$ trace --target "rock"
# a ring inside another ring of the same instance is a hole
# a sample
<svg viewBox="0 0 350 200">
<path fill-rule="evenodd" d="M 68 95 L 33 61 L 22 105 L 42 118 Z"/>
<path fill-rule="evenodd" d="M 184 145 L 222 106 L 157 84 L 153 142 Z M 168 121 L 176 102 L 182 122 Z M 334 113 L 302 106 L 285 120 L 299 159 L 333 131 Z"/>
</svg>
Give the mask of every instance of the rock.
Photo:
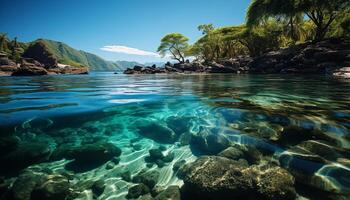
<svg viewBox="0 0 350 200">
<path fill-rule="evenodd" d="M 42 40 L 37 40 L 36 42 L 31 44 L 25 51 L 23 54 L 23 57 L 26 58 L 31 58 L 36 60 L 45 65 L 45 68 L 48 68 L 57 66 L 57 59 L 50 53 L 45 44 Z"/>
<path fill-rule="evenodd" d="M 105 184 L 104 180 L 97 180 L 99 181 L 95 181 L 91 188 L 92 190 L 92 191 L 96 197 L 98 197 L 104 192 L 105 188 Z"/>
<path fill-rule="evenodd" d="M 170 144 L 174 143 L 177 139 L 177 137 L 173 130 L 170 129 L 157 123 L 158 122 L 145 121 L 145 122 L 138 124 L 139 123 L 136 124 L 137 132 L 141 135 L 148 138 L 152 139 L 157 142 L 161 143 Z"/>
<path fill-rule="evenodd" d="M 61 175 L 57 174 L 48 174 L 42 170 L 34 169 L 29 169 L 21 173 L 13 184 L 12 188 L 13 198 L 16 200 L 44 199 L 53 200 L 57 200 L 66 199 L 66 197 L 70 195 L 70 186 L 69 182 L 67 178 Z"/>
<path fill-rule="evenodd" d="M 154 171 L 142 172 L 141 172 L 134 176 L 132 180 L 133 183 L 142 183 L 146 185 L 151 189 L 154 188 L 154 187 L 158 181 L 160 173 L 158 171 L 152 170 Z"/>
<path fill-rule="evenodd" d="M 126 171 L 122 173 L 121 176 L 122 180 L 126 181 L 127 182 L 131 182 L 132 180 L 130 171 Z"/>
<path fill-rule="evenodd" d="M 217 154 L 230 146 L 230 142 L 229 141 L 224 135 L 212 133 L 207 131 L 201 131 L 200 133 L 191 137 L 191 141 L 190 142 L 191 148 L 197 149 L 204 154 L 213 155 Z"/>
<path fill-rule="evenodd" d="M 129 188 L 128 193 L 126 196 L 126 198 L 131 199 L 135 199 L 150 192 L 150 190 L 146 185 L 141 183 L 142 184 L 138 184 Z"/>
<path fill-rule="evenodd" d="M 183 179 L 184 185 L 182 189 L 184 192 L 185 197 L 191 197 L 194 199 L 234 199 L 238 197 L 243 197 L 252 192 L 254 188 L 254 178 L 255 174 L 249 174 L 244 171 L 247 167 L 236 161 L 222 157 L 212 156 L 204 156 L 197 159 L 195 162 L 187 164 L 179 170 L 179 177 Z"/>
<path fill-rule="evenodd" d="M 137 200 L 153 200 L 153 198 L 151 194 L 147 194 L 145 195 L 144 195 L 138 198 Z"/>
<path fill-rule="evenodd" d="M 180 194 L 180 190 L 178 186 L 169 186 L 166 190 L 162 192 L 154 198 L 156 199 L 154 200 L 179 200 L 181 199 Z"/>
<path fill-rule="evenodd" d="M 51 152 L 51 151 L 48 144 L 46 143 L 22 143 L 13 151 L 8 154 L 7 154 L 0 158 L 1 163 L 0 167 L 1 171 L 0 173 L 16 173 L 20 170 L 25 168 L 33 164 L 39 163 L 42 162 L 47 161 Z"/>
<path fill-rule="evenodd" d="M 160 168 L 164 167 L 165 166 L 165 162 L 163 160 L 159 159 L 155 161 L 155 164 Z"/>
<path fill-rule="evenodd" d="M 55 200 L 59 200 L 66 199 L 66 198 L 69 194 L 69 183 L 68 179 L 60 175 L 49 175 L 45 181 L 40 185 L 33 190 L 31 195 L 31 199 L 40 199 Z"/>
<path fill-rule="evenodd" d="M 174 131 L 177 135 L 180 135 L 184 133 L 189 131 L 191 124 L 191 117 L 182 117 L 170 116 L 172 117 L 168 117 L 166 121 L 168 127 Z"/>
<path fill-rule="evenodd" d="M 183 179 L 184 183 L 182 190 L 185 198 L 210 199 L 272 199 L 277 200 L 288 199 L 295 199 L 296 195 L 294 187 L 294 178 L 285 170 L 279 167 L 269 165 L 260 167 L 254 165 L 250 167 L 246 163 L 216 156 L 205 156 L 197 159 L 195 162 L 187 164 L 180 169 L 179 176 Z"/>
<path fill-rule="evenodd" d="M 108 164 L 107 162 L 106 169 L 109 170 L 110 170 L 114 168 L 115 164 L 113 162 L 109 162 Z"/>
<path fill-rule="evenodd" d="M 153 161 L 155 161 L 159 159 L 163 159 L 164 156 L 161 150 L 159 149 L 151 149 L 150 151 L 149 149 L 150 159 Z"/>
<path fill-rule="evenodd" d="M 19 144 L 20 140 L 21 139 L 16 136 L 10 135 L 12 136 L 8 136 L 4 137 L 4 136 L 0 138 L 0 147 L 1 151 L 0 152 L 0 156 L 6 155 L 12 151 L 16 150 Z"/>
<path fill-rule="evenodd" d="M 244 152 L 237 148 L 233 147 L 230 147 L 226 149 L 219 153 L 218 156 L 224 157 L 235 160 L 240 160 L 238 159 L 244 158 Z"/>
<path fill-rule="evenodd" d="M 296 192 L 294 186 L 293 188 L 294 182 L 294 177 L 290 175 L 287 171 L 279 167 L 265 166 L 261 168 L 258 167 L 254 167 L 250 170 L 256 170 L 259 174 L 257 178 L 256 177 L 257 183 L 256 182 L 259 195 L 265 199 L 278 200 L 294 200 L 296 196 Z"/>
<path fill-rule="evenodd" d="M 175 154 L 171 152 L 170 152 L 164 157 L 163 157 L 162 161 L 168 163 L 172 162 L 175 157 Z"/>
<path fill-rule="evenodd" d="M 43 75 L 47 75 L 48 73 L 48 72 L 45 68 L 36 66 L 30 66 L 22 65 L 18 70 L 12 73 L 12 76 L 32 76 Z"/>
<path fill-rule="evenodd" d="M 179 170 L 180 168 L 186 164 L 186 161 L 184 160 L 180 160 L 176 162 L 175 162 L 173 166 L 173 171 L 175 171 L 175 172 Z"/>
<path fill-rule="evenodd" d="M 75 159 L 72 162 L 67 164 L 66 167 L 67 169 L 72 170 L 77 172 L 81 172 L 93 169 L 103 164 L 112 159 L 121 155 L 121 149 L 112 144 L 107 142 L 99 142 L 97 143 L 92 144 L 88 144 L 78 147 L 76 147 L 70 150 L 68 155 L 65 155 L 65 158 L 70 159 Z"/>
</svg>

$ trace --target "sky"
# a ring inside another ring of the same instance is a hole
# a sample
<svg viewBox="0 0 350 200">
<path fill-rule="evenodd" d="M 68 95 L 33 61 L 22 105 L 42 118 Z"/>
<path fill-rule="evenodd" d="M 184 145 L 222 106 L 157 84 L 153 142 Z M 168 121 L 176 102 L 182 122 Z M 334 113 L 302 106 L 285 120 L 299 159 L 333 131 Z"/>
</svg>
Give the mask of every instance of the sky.
<svg viewBox="0 0 350 200">
<path fill-rule="evenodd" d="M 83 50 L 98 55 L 104 59 L 114 61 L 118 60 L 135 61 L 143 63 L 148 62 L 158 62 L 165 61 L 156 52 L 162 37 L 168 33 L 177 32 L 182 33 L 190 39 L 190 43 L 194 43 L 201 35 L 197 28 L 201 24 L 213 23 L 215 27 L 244 24 L 246 10 L 251 0 L 1 0 L 0 13 L 0 32 L 6 32 L 10 38 L 17 37 L 21 41 L 28 42 L 40 38 L 50 39 L 63 42 L 78 50 Z"/>
</svg>

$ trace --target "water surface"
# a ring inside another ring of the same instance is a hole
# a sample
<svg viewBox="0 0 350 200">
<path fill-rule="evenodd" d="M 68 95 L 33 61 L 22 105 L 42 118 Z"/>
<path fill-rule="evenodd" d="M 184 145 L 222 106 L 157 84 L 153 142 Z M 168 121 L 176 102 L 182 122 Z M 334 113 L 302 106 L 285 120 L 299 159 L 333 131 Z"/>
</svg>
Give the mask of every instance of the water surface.
<svg viewBox="0 0 350 200">
<path fill-rule="evenodd" d="M 106 170 L 105 165 L 75 174 L 72 181 L 78 182 L 83 179 L 97 180 L 103 178 L 108 185 L 100 198 L 124 198 L 131 183 L 122 180 L 118 174 L 128 169 L 133 175 L 143 170 L 149 171 L 157 170 L 161 173 L 157 186 L 181 185 L 182 181 L 176 177 L 173 166 L 179 160 L 192 161 L 202 154 L 179 140 L 171 144 L 165 144 L 140 135 L 135 127 L 144 122 L 153 122 L 168 128 L 170 118 L 182 119 L 186 124 L 184 128 L 186 133 L 195 134 L 204 130 L 217 134 L 223 135 L 235 144 L 252 146 L 265 154 L 260 163 L 273 161 L 297 175 L 308 177 L 314 184 L 300 183 L 302 188 L 307 186 L 319 191 L 334 191 L 338 194 L 348 194 L 350 189 L 350 80 L 316 76 L 232 75 L 145 75 L 135 76 L 117 75 L 105 72 L 79 76 L 4 77 L 0 77 L 0 119 L 1 137 L 16 135 L 23 142 L 45 141 L 53 152 L 59 145 L 68 144 L 78 146 L 87 141 L 106 140 L 122 149 L 121 162 L 112 170 Z M 165 153 L 175 153 L 175 159 L 160 169 L 156 165 L 149 167 L 145 161 L 148 151 L 161 145 L 166 147 Z M 68 161 L 64 159 L 40 164 L 53 170 L 61 170 Z M 318 192 L 311 194 L 300 189 L 300 194 L 317 199 Z M 84 198 L 92 198 L 92 191 L 87 191 Z"/>
</svg>

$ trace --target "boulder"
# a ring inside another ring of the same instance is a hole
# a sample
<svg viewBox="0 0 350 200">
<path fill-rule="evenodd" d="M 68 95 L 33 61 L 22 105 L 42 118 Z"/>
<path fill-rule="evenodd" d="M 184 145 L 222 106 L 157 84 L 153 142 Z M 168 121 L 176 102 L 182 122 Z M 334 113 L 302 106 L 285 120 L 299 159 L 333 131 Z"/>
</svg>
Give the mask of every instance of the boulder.
<svg viewBox="0 0 350 200">
<path fill-rule="evenodd" d="M 92 144 L 88 144 L 78 147 L 76 147 L 70 150 L 67 155 L 64 156 L 65 158 L 70 159 L 74 159 L 72 162 L 67 164 L 66 167 L 67 169 L 72 170 L 77 172 L 81 172 L 90 170 L 102 165 L 103 164 L 112 159 L 115 157 L 119 157 L 121 154 L 121 149 L 115 146 L 115 145 L 108 142 L 99 142 Z"/>
<path fill-rule="evenodd" d="M 194 150 L 199 150 L 201 153 L 210 155 L 214 155 L 219 153 L 224 150 L 230 146 L 230 142 L 225 136 L 221 134 L 211 133 L 210 130 L 203 130 L 196 135 L 192 135 L 190 143 L 191 148 Z"/>
<path fill-rule="evenodd" d="M 48 73 L 48 72 L 45 68 L 37 66 L 22 65 L 18 70 L 12 73 L 12 76 L 32 76 L 43 75 L 47 75 Z"/>
<path fill-rule="evenodd" d="M 68 179 L 67 178 L 60 175 L 51 175 L 47 176 L 45 181 L 37 186 L 32 192 L 31 195 L 31 199 L 38 199 L 55 200 L 59 200 L 66 199 L 70 192 L 70 188 Z"/>
<path fill-rule="evenodd" d="M 228 147 L 228 148 L 219 153 L 218 156 L 229 158 L 229 159 L 238 160 L 245 157 L 244 154 L 244 152 L 237 148 L 233 147 Z"/>
<path fill-rule="evenodd" d="M 46 143 L 42 143 L 36 142 L 34 143 L 23 143 L 19 144 L 17 148 L 13 151 L 10 152 L 10 153 L 0 157 L 0 161 L 2 164 L 0 165 L 1 173 L 17 173 L 18 171 L 23 169 L 33 164 L 40 163 L 48 160 L 51 152 L 51 150 L 48 144 Z M 8 175 L 10 174 L 5 174 Z"/>
<path fill-rule="evenodd" d="M 129 187 L 128 194 L 126 196 L 127 199 L 135 199 L 141 196 L 149 193 L 150 191 L 150 189 L 144 184 L 138 184 L 136 185 L 135 185 L 130 188 Z"/>
<path fill-rule="evenodd" d="M 23 57 L 26 58 L 31 58 L 36 60 L 43 64 L 46 67 L 44 68 L 49 68 L 57 66 L 57 60 L 49 51 L 46 45 L 43 40 L 38 40 L 30 45 L 25 51 L 23 54 Z"/>
<path fill-rule="evenodd" d="M 161 143 L 170 144 L 174 143 L 177 139 L 177 136 L 174 131 L 169 128 L 162 125 L 156 122 L 148 121 L 141 121 L 143 122 L 138 122 L 135 124 L 138 134 L 139 134 L 145 137 L 152 139 L 157 142 Z"/>
<path fill-rule="evenodd" d="M 70 186 L 69 182 L 67 178 L 61 175 L 57 174 L 50 174 L 44 170 L 38 169 L 27 169 L 21 173 L 13 184 L 12 188 L 13 198 L 16 200 L 44 199 L 53 200 L 58 200 L 65 199 L 69 196 L 70 192 Z"/>
<path fill-rule="evenodd" d="M 157 200 L 181 200 L 180 190 L 178 186 L 169 186 L 168 188 L 159 194 L 153 199 Z"/>
<path fill-rule="evenodd" d="M 151 171 L 145 172 L 141 172 L 136 175 L 132 178 L 132 182 L 135 183 L 140 183 L 144 184 L 148 186 L 148 188 L 153 189 L 156 184 L 157 184 L 160 174 L 158 171 L 153 170 Z"/>
<path fill-rule="evenodd" d="M 190 199 L 192 198 L 213 200 L 216 199 L 255 199 L 290 200 L 295 199 L 296 195 L 294 187 L 294 178 L 285 170 L 276 166 L 254 166 L 249 167 L 245 162 L 241 162 L 217 156 L 205 156 L 197 159 L 195 162 L 187 164 L 181 168 L 179 173 L 184 182 L 182 190 L 185 199 Z"/>
</svg>

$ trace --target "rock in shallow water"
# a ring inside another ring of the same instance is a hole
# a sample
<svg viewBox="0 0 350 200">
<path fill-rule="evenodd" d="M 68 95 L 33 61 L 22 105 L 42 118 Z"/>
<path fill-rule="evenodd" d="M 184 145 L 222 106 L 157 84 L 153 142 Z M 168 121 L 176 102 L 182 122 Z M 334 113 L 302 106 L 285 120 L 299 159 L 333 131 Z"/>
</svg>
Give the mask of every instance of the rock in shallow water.
<svg viewBox="0 0 350 200">
<path fill-rule="evenodd" d="M 19 175 L 12 187 L 13 198 L 16 200 L 44 199 L 53 200 L 58 200 L 65 199 L 70 193 L 70 185 L 68 179 L 62 175 L 49 173 L 44 170 L 38 169 L 32 168 L 34 169 L 28 169 Z"/>
<path fill-rule="evenodd" d="M 130 189 L 129 187 L 128 194 L 126 196 L 127 199 L 135 199 L 150 192 L 150 190 L 146 185 L 141 183 L 131 187 Z"/>
<path fill-rule="evenodd" d="M 224 150 L 230 146 L 230 142 L 225 136 L 220 134 L 212 133 L 208 130 L 204 130 L 195 135 L 194 134 L 191 138 L 190 145 L 193 152 L 199 151 L 200 153 L 208 155 L 214 155 L 219 153 Z"/>
<path fill-rule="evenodd" d="M 67 153 L 64 157 L 68 159 L 75 159 L 72 162 L 67 164 L 66 167 L 69 171 L 70 170 L 77 172 L 82 172 L 90 170 L 102 165 L 103 164 L 112 159 L 121 155 L 121 149 L 110 143 L 106 142 L 97 142 L 99 143 L 92 144 L 88 144 L 78 147 L 72 148 L 71 150 L 67 151 Z"/>
<path fill-rule="evenodd" d="M 140 121 L 135 124 L 138 133 L 143 136 L 151 139 L 157 142 L 166 144 L 170 144 L 174 143 L 177 139 L 178 137 L 174 131 L 169 128 L 162 125 L 156 122 L 148 121 Z"/>
<path fill-rule="evenodd" d="M 247 198 L 285 200 L 294 199 L 296 195 L 294 187 L 294 178 L 285 170 L 279 167 L 270 167 L 270 166 L 263 168 L 255 166 L 249 167 L 244 162 L 240 162 L 217 156 L 205 156 L 199 158 L 194 162 L 186 165 L 180 169 L 179 175 L 184 181 L 184 185 L 182 189 L 185 199 L 197 198 L 210 200 L 219 199 L 224 199 Z M 280 176 L 275 176 L 272 174 L 277 174 Z"/>
<path fill-rule="evenodd" d="M 169 186 L 168 188 L 159 194 L 153 199 L 158 200 L 178 200 L 182 199 L 180 197 L 180 190 L 178 186 Z"/>
<path fill-rule="evenodd" d="M 2 173 L 6 173 L 5 175 L 9 175 L 8 173 L 16 173 L 20 170 L 25 168 L 33 164 L 39 163 L 42 162 L 47 161 L 49 156 L 50 156 L 51 150 L 48 145 L 49 144 L 44 143 L 40 143 L 36 142 L 37 143 L 23 143 L 19 145 L 16 149 L 8 154 L 3 156 L 0 158 L 0 162 L 2 163 L 0 166 L 0 172 Z"/>
</svg>

